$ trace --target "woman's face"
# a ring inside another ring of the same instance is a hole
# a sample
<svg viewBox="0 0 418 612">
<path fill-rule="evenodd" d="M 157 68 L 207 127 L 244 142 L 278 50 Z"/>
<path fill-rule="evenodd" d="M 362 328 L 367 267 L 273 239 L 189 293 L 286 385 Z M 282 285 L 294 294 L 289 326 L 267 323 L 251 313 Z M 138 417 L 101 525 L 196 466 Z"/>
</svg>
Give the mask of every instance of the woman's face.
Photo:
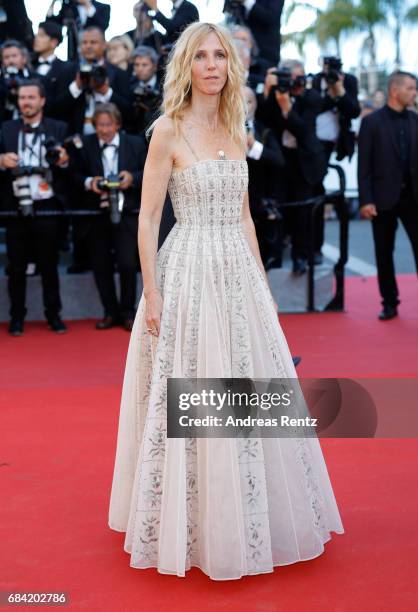
<svg viewBox="0 0 418 612">
<path fill-rule="evenodd" d="M 195 53 L 192 63 L 192 87 L 200 91 L 209 95 L 219 94 L 222 90 L 227 80 L 228 68 L 228 62 L 227 53 L 217 35 L 211 31 L 200 43 Z"/>
<path fill-rule="evenodd" d="M 109 62 L 116 65 L 127 60 L 129 56 L 129 52 L 128 51 L 121 42 L 109 42 L 107 50 L 107 58 Z"/>
</svg>

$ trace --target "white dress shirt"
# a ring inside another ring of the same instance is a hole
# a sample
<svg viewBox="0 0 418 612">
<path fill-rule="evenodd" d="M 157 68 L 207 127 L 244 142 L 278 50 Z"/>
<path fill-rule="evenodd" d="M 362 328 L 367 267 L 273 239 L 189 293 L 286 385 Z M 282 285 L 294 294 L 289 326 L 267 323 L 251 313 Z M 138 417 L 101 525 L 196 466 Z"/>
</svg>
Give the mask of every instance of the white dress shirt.
<svg viewBox="0 0 418 612">
<path fill-rule="evenodd" d="M 36 69 L 37 74 L 41 75 L 42 76 L 46 76 L 49 72 L 51 70 L 52 64 L 56 58 L 55 54 L 52 54 L 45 58 L 40 57 L 38 61 L 38 65 Z"/>
<path fill-rule="evenodd" d="M 120 143 L 120 136 L 118 132 L 116 134 L 110 143 L 105 143 L 103 140 L 99 139 L 99 147 L 100 145 L 104 176 L 105 178 L 111 174 L 119 174 L 118 159 L 118 155 Z M 91 190 L 91 188 L 93 177 L 89 177 L 85 179 L 85 190 Z M 107 199 L 102 202 L 108 201 Z M 107 145 L 104 149 L 104 145 Z"/>
<path fill-rule="evenodd" d="M 96 7 L 92 4 L 88 9 L 84 6 L 83 5 L 79 5 L 77 6 L 81 25 L 83 26 L 85 25 L 88 18 L 93 17 L 96 12 Z"/>
<path fill-rule="evenodd" d="M 43 134 L 27 133 L 23 134 L 20 130 L 18 144 L 18 153 L 21 165 L 25 166 L 40 167 L 50 169 L 45 157 L 46 150 L 44 144 L 45 138 Z M 28 177 L 32 200 L 36 201 L 48 199 L 54 197 L 51 181 L 48 182 L 46 178 L 40 175 L 32 175 Z M 34 128 L 39 127 L 40 122 L 30 125 Z"/>
</svg>

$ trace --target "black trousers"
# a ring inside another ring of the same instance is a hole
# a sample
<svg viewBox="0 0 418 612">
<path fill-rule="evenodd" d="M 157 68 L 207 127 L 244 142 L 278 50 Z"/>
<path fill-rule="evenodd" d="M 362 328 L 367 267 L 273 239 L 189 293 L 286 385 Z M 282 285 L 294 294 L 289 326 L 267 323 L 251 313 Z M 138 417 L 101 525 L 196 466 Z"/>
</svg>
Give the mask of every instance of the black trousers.
<svg viewBox="0 0 418 612">
<path fill-rule="evenodd" d="M 313 188 L 305 179 L 299 162 L 297 149 L 291 149 L 283 148 L 286 161 L 286 165 L 278 178 L 277 191 L 279 197 L 279 201 L 284 202 L 301 201 L 313 197 Z M 298 259 L 307 259 L 308 254 L 309 227 L 311 210 L 309 206 L 296 206 L 294 207 L 283 207 L 283 213 L 284 227 L 291 237 L 291 257 L 293 260 Z"/>
<path fill-rule="evenodd" d="M 398 225 L 398 219 L 400 219 L 410 240 L 414 255 L 417 272 L 418 275 L 418 205 L 410 192 L 407 191 L 402 194 L 400 199 L 396 206 L 388 210 L 378 210 L 378 215 L 372 219 L 372 226 L 375 249 L 375 253 L 378 275 L 379 288 L 382 299 L 382 305 L 395 306 L 400 303 L 395 273 L 393 256 L 395 241 L 396 230 Z"/>
<path fill-rule="evenodd" d="M 96 284 L 104 310 L 105 316 L 111 316 L 115 318 L 133 319 L 135 315 L 135 308 L 137 284 L 137 273 L 139 269 L 139 263 L 137 241 L 137 234 L 138 224 L 137 215 L 127 215 L 122 217 L 120 224 L 113 225 L 108 214 L 104 213 L 103 215 L 83 219 L 84 233 Z M 114 279 L 115 262 L 120 276 L 120 302 L 118 301 Z"/>
<path fill-rule="evenodd" d="M 321 204 L 316 209 L 314 217 L 314 251 L 316 252 L 321 251 L 324 241 L 324 218 L 325 204 Z M 327 163 L 328 164 L 333 151 L 335 147 L 335 143 L 330 141 L 321 141 L 325 152 Z M 315 189 L 315 195 L 325 195 L 325 189 L 322 182 Z"/>
<path fill-rule="evenodd" d="M 26 314 L 26 269 L 28 261 L 33 259 L 32 254 L 35 255 L 42 281 L 44 307 L 46 319 L 60 314 L 61 304 L 59 289 L 58 264 L 59 254 L 60 222 L 59 217 L 34 217 L 32 218 L 20 218 L 9 220 L 6 229 L 6 242 L 9 267 L 8 289 L 11 304 L 10 313 L 12 318 L 24 318 Z"/>
</svg>

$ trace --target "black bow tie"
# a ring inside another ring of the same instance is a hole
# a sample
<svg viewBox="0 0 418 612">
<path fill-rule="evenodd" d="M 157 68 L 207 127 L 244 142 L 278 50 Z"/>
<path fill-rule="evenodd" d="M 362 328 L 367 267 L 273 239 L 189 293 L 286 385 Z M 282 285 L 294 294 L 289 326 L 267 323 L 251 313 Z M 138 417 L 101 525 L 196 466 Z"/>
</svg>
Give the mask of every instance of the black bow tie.
<svg viewBox="0 0 418 612">
<path fill-rule="evenodd" d="M 38 60 L 38 64 L 41 65 L 45 64 L 52 65 L 54 59 L 47 59 L 39 58 Z"/>
<path fill-rule="evenodd" d="M 23 132 L 28 134 L 31 133 L 37 133 L 39 130 L 39 126 L 34 127 L 29 124 L 23 124 L 22 129 Z"/>
<path fill-rule="evenodd" d="M 113 147 L 115 150 L 117 147 L 117 145 L 115 144 L 109 143 L 105 143 L 100 147 L 102 151 L 109 147 Z"/>
</svg>

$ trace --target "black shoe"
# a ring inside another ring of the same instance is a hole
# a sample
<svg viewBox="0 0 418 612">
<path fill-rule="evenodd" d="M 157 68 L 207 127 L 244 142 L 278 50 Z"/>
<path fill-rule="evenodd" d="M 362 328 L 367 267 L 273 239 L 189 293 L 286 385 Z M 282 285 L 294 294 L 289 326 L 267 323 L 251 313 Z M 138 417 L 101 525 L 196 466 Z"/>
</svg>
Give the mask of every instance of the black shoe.
<svg viewBox="0 0 418 612">
<path fill-rule="evenodd" d="M 119 325 L 120 324 L 120 320 L 118 318 L 110 316 L 105 316 L 102 320 L 98 321 L 95 325 L 96 329 L 101 330 L 105 330 Z"/>
<path fill-rule="evenodd" d="M 305 259 L 294 259 L 293 262 L 293 274 L 298 276 L 302 275 L 306 272 L 307 268 L 307 263 Z"/>
<path fill-rule="evenodd" d="M 296 357 L 292 357 L 293 363 L 296 368 L 298 366 L 301 361 L 301 357 L 299 356 L 294 356 Z"/>
<path fill-rule="evenodd" d="M 318 251 L 314 253 L 314 265 L 321 265 L 323 262 L 323 255 L 321 251 Z"/>
<path fill-rule="evenodd" d="M 379 314 L 378 316 L 379 320 L 389 320 L 397 316 L 398 315 L 397 308 L 396 306 L 391 306 L 385 305 L 382 310 Z"/>
<path fill-rule="evenodd" d="M 131 332 L 133 327 L 134 321 L 133 319 L 125 319 L 122 324 L 122 326 L 126 331 Z"/>
<path fill-rule="evenodd" d="M 15 336 L 15 337 L 23 335 L 23 328 L 24 324 L 23 319 L 16 318 L 12 318 L 9 324 L 9 328 L 8 330 L 10 335 Z"/>
<path fill-rule="evenodd" d="M 57 333 L 61 334 L 66 332 L 67 328 L 61 318 L 57 315 L 58 316 L 52 317 L 47 319 L 49 329 Z"/>
</svg>

